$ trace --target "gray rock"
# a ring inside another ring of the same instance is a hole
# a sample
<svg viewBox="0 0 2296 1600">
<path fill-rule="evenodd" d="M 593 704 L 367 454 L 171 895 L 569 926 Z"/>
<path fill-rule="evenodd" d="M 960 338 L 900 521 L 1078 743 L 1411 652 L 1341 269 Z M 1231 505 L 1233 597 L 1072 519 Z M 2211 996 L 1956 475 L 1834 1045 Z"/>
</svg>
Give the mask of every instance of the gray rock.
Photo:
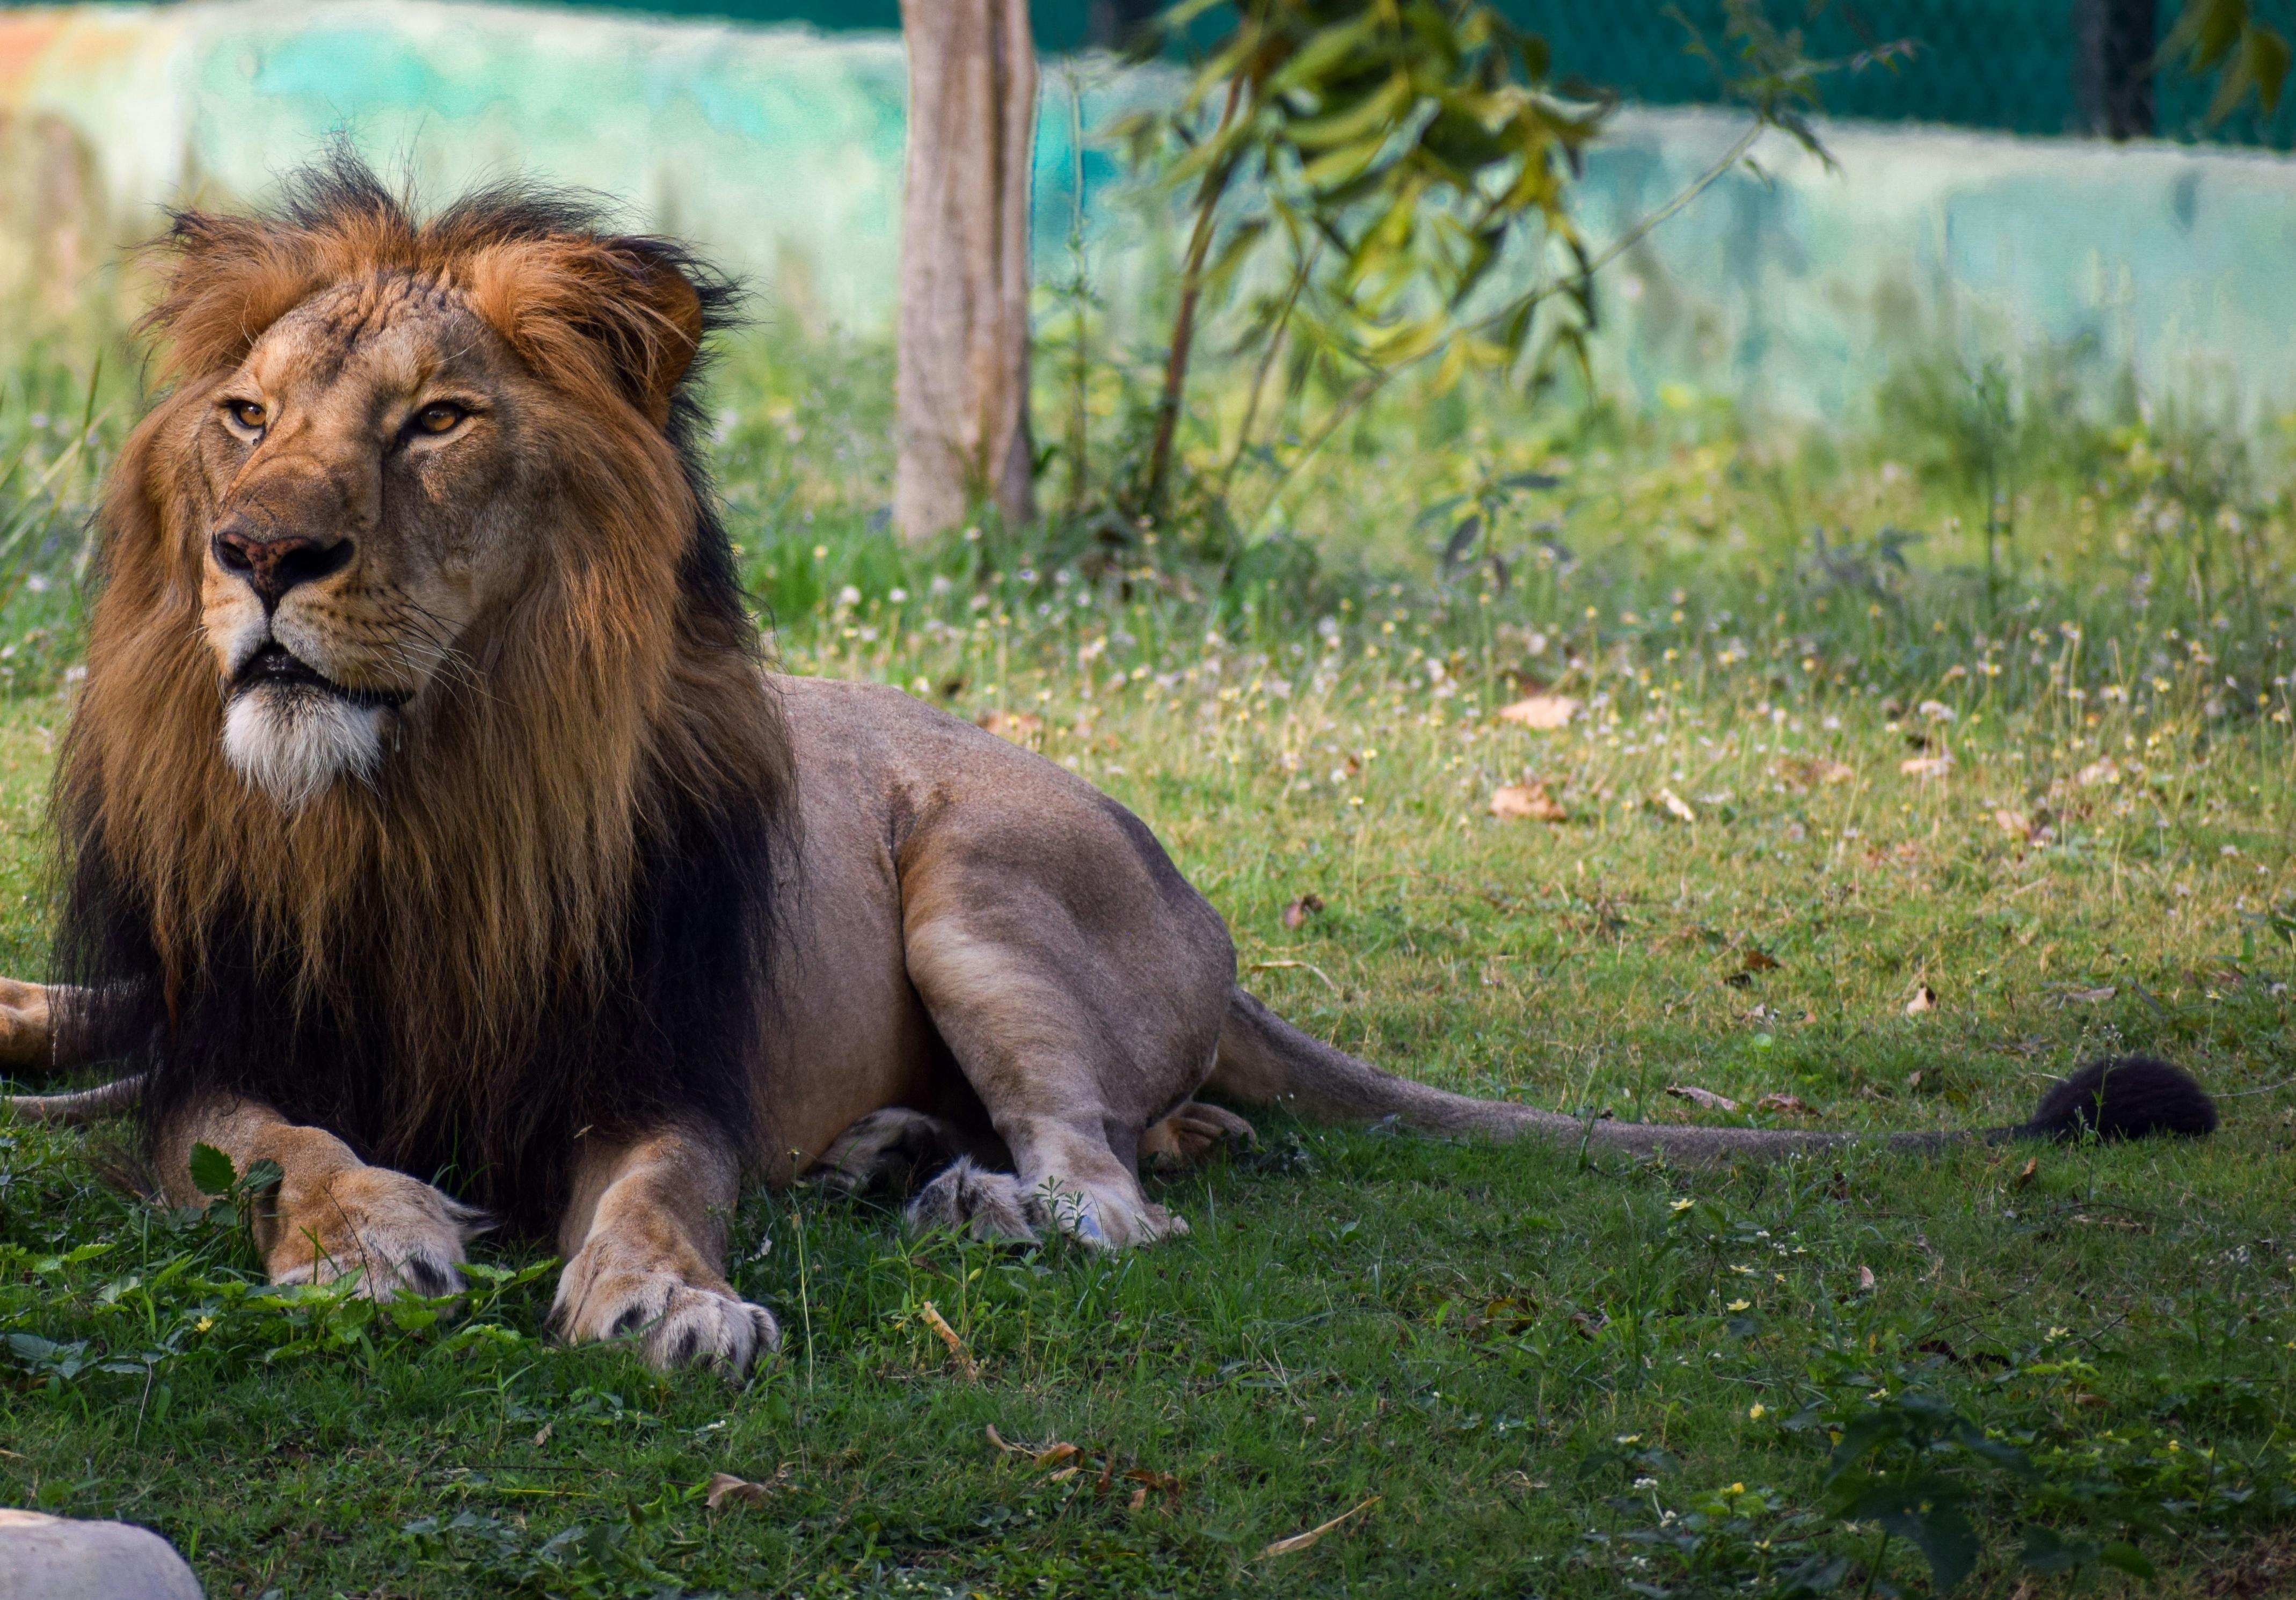
<svg viewBox="0 0 2296 1600">
<path fill-rule="evenodd" d="M 119 1522 L 62 1519 L 29 1511 L 0 1508 L 0 1600 L 201 1600 L 201 1591 L 189 1567 L 164 1538 L 148 1530 Z"/>
</svg>

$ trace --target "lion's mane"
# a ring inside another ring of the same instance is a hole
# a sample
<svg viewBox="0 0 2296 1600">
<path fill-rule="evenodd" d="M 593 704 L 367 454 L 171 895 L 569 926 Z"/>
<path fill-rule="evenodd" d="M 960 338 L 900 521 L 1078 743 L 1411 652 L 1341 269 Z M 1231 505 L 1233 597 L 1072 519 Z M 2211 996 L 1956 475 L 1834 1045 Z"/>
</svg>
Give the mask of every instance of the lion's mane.
<svg viewBox="0 0 2296 1600">
<path fill-rule="evenodd" d="M 788 747 L 695 439 L 694 357 L 729 310 L 731 288 L 668 242 L 611 235 L 579 197 L 520 185 L 485 190 L 429 218 L 342 153 L 289 181 L 283 204 L 261 217 L 180 212 L 161 245 L 164 287 L 151 317 L 170 390 L 122 449 L 101 513 L 102 589 L 92 613 L 87 676 L 60 762 L 53 809 L 62 834 L 58 973 L 92 996 L 71 1021 L 151 1076 L 146 1113 L 153 1129 L 197 1097 L 242 1095 L 344 1136 L 364 1157 L 428 1175 L 511 1219 L 537 1224 L 562 1200 L 576 1142 L 682 1115 L 740 1136 L 757 1125 L 750 1085 L 769 996 L 775 885 L 793 830 Z M 550 483 L 544 577 L 485 640 L 485 655 L 424 692 L 440 700 L 372 785 L 347 782 L 293 814 L 253 793 L 226 763 L 219 735 L 225 700 L 199 616 L 202 505 L 176 420 L 236 366 L 270 323 L 328 285 L 388 272 L 424 274 L 459 289 L 562 400 L 533 470 Z"/>
</svg>

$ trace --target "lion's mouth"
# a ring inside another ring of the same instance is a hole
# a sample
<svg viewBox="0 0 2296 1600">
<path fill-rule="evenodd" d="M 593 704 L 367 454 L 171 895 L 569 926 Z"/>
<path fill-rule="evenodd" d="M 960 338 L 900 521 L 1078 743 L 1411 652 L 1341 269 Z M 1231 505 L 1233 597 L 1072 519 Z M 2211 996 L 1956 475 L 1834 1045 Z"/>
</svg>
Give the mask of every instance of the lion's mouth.
<svg viewBox="0 0 2296 1600">
<path fill-rule="evenodd" d="M 327 693 L 352 705 L 365 709 L 390 710 L 404 706 L 412 697 L 405 691 L 353 688 L 327 678 L 275 640 L 264 644 L 241 669 L 232 683 L 234 694 L 264 685 L 299 687 Z"/>
</svg>

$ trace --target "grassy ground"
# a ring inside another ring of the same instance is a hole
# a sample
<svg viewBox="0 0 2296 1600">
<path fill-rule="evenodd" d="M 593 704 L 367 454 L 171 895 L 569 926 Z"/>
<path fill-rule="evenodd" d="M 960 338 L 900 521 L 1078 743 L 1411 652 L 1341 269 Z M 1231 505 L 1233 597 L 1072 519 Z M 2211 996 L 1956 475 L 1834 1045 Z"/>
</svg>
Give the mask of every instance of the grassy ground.
<svg viewBox="0 0 2296 1600">
<path fill-rule="evenodd" d="M 1247 559 L 1135 534 L 1021 547 L 988 529 L 908 554 L 870 526 L 882 473 L 865 365 L 737 371 L 721 443 L 738 537 L 790 669 L 893 680 L 1037 744 L 1136 808 L 1234 924 L 1249 982 L 1302 1024 L 1423 1079 L 1580 1113 L 1868 1128 L 2002 1124 L 2088 1054 L 2141 1046 L 2185 1062 L 2221 1096 L 2226 1128 L 2207 1144 L 1878 1155 L 1701 1171 L 1263 1120 L 1258 1152 L 1162 1189 L 1193 1232 L 1124 1259 L 908 1237 L 885 1208 L 759 1194 L 742 1218 L 735 1281 L 782 1317 L 783 1352 L 741 1390 L 545 1339 L 550 1266 L 529 1244 L 489 1242 L 470 1304 L 369 1309 L 323 1292 L 267 1292 L 228 1220 L 168 1214 L 104 1183 L 126 1136 L 0 1128 L 0 1500 L 149 1522 L 179 1543 L 217 1595 L 1923 1593 L 1969 1566 L 1964 1593 L 2116 1591 L 2264 1596 L 2296 1584 L 2292 1273 L 2292 896 L 2286 495 L 2150 427 L 2026 453 L 1990 581 L 1952 431 L 1900 431 L 1882 450 L 1759 449 L 1712 418 L 1509 430 L 1430 411 L 1361 432 L 1260 525 Z M 41 962 L 39 792 L 63 712 L 69 625 L 10 611 L 0 622 L 67 641 L 0 720 L 0 956 L 17 972 Z M 1529 465 L 1565 481 L 1492 501 L 1503 560 L 1439 579 L 1425 549 L 1455 524 L 1418 509 Z M 1570 726 L 1534 733 L 1495 714 L 1534 689 L 1582 702 Z M 1493 791 L 1536 781 L 1568 820 L 1496 819 Z M 1673 1086 L 1726 1095 L 1748 1110 L 1701 1110 Z M 714 1473 L 763 1486 L 708 1507 Z"/>
</svg>

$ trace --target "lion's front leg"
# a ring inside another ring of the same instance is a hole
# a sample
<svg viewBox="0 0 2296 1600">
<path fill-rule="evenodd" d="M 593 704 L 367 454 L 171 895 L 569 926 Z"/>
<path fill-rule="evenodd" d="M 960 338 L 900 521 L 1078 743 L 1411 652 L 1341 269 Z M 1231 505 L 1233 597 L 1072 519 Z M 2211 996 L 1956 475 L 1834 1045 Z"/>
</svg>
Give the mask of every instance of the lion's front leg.
<svg viewBox="0 0 2296 1600">
<path fill-rule="evenodd" d="M 160 1139 L 160 1178 L 170 1198 L 182 1204 L 204 1205 L 209 1201 L 192 1180 L 189 1163 L 193 1145 L 205 1143 L 226 1153 L 242 1174 L 266 1159 L 278 1164 L 283 1178 L 269 1199 L 254 1209 L 253 1233 L 270 1279 L 277 1284 L 327 1283 L 357 1272 L 359 1295 L 386 1301 L 403 1289 L 434 1296 L 460 1290 L 465 1241 L 481 1227 L 481 1214 L 411 1176 L 360 1161 L 341 1140 L 320 1128 L 292 1123 L 267 1107 L 237 1101 L 200 1107 L 173 1120 Z"/>
<path fill-rule="evenodd" d="M 722 1139 L 688 1128 L 668 1127 L 622 1144 L 588 1141 L 578 1164 L 572 1204 L 560 1231 L 566 1264 L 555 1298 L 554 1317 L 563 1335 L 575 1342 L 634 1335 L 647 1362 L 659 1368 L 704 1363 L 739 1374 L 779 1342 L 776 1323 L 764 1309 L 742 1300 L 722 1274 L 727 1223 L 739 1199 L 740 1162 Z"/>
</svg>

